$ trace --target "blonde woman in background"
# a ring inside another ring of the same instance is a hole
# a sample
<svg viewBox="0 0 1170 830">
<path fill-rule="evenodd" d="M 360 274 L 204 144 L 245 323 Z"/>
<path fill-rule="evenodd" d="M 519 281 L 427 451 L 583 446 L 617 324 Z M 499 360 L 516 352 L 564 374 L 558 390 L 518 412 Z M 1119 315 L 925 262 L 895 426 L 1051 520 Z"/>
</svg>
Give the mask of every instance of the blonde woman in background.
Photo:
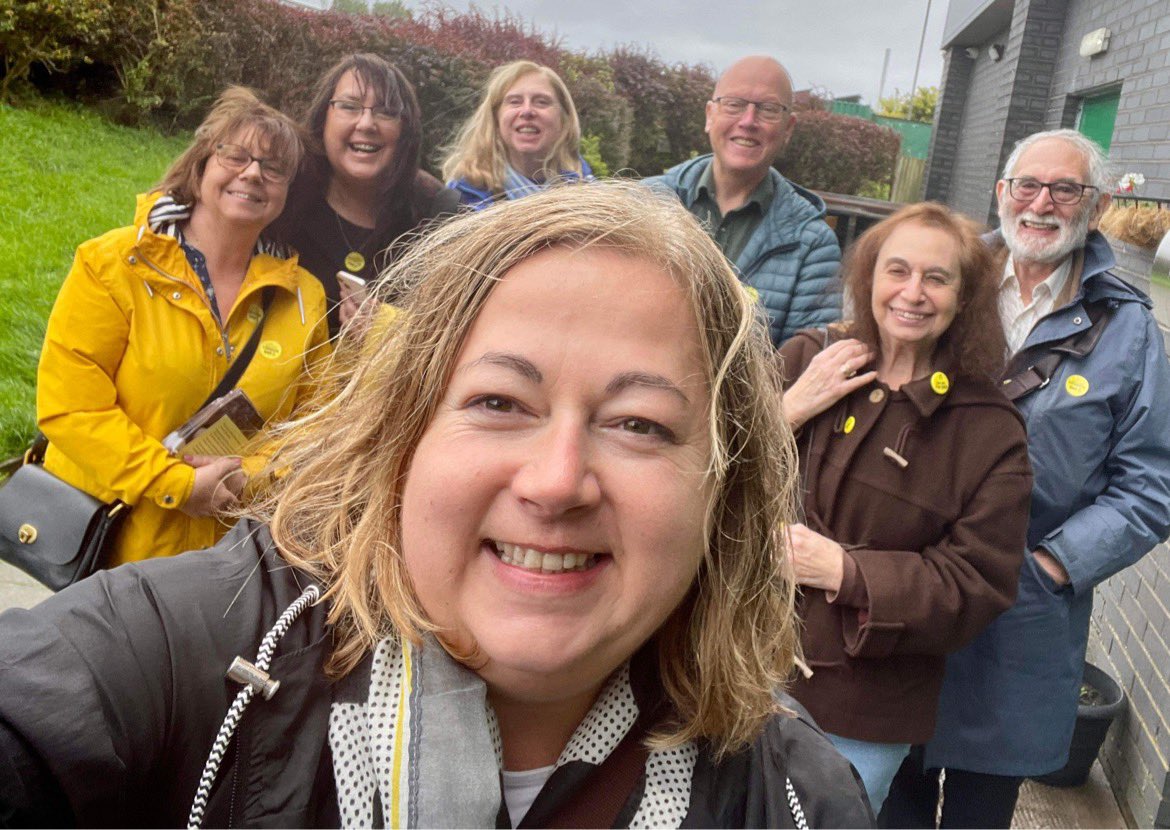
<svg viewBox="0 0 1170 830">
<path fill-rule="evenodd" d="M 442 175 L 448 187 L 458 191 L 462 203 L 478 210 L 504 199 L 513 200 L 534 193 L 558 181 L 592 180 L 592 170 L 579 153 L 580 137 L 579 119 L 570 94 L 562 79 L 550 68 L 522 59 L 497 68 L 488 79 L 479 106 L 460 130 L 442 166 Z"/>
</svg>

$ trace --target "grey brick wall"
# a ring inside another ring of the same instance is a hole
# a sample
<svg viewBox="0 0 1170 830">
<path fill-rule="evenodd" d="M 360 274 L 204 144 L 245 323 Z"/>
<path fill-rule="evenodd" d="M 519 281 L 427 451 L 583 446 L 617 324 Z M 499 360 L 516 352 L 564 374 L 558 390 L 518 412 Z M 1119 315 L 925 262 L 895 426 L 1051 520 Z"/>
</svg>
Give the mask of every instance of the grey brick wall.
<svg viewBox="0 0 1170 830">
<path fill-rule="evenodd" d="M 1127 712 L 1112 729 L 1100 756 L 1102 763 L 1120 806 L 1132 827 L 1170 827 L 1170 549 L 1161 544 L 1135 566 L 1111 578 L 1096 590 L 1088 659 L 1120 680 L 1128 698 Z"/>
<path fill-rule="evenodd" d="M 1079 97 L 1119 87 L 1121 93 L 1110 156 L 1117 173 L 1142 172 L 1147 181 L 1140 195 L 1170 199 L 1170 4 L 1165 0 L 1111 0 L 1105 3 L 1088 0 L 1069 0 L 1061 50 L 1053 75 L 1046 119 L 1046 127 L 1071 126 Z M 1083 59 L 1077 52 L 1083 35 L 1105 26 L 1111 33 L 1109 49 L 1101 55 Z"/>
<path fill-rule="evenodd" d="M 953 170 L 962 133 L 963 110 L 974 62 L 961 47 L 954 47 L 947 50 L 944 60 L 943 80 L 940 90 L 939 104 L 936 108 L 932 129 L 932 138 L 925 175 L 924 199 L 948 203 L 952 189 Z"/>
<path fill-rule="evenodd" d="M 995 175 L 988 179 L 987 170 L 998 170 L 1010 100 L 1009 92 L 1013 81 L 1014 68 L 1007 55 L 997 63 L 991 60 L 986 48 L 982 48 L 973 63 L 968 89 L 963 104 L 962 128 L 952 176 L 953 183 L 948 204 L 980 222 L 988 222 L 993 214 Z M 1002 44 L 1008 40 L 1009 32 L 1004 30 L 989 42 Z"/>
</svg>

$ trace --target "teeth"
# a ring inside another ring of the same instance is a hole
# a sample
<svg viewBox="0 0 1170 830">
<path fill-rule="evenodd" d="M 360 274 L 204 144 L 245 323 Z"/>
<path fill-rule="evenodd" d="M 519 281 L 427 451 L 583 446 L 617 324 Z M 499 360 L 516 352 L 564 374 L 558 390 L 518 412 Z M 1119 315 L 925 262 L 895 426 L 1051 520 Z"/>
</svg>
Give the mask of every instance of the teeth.
<svg viewBox="0 0 1170 830">
<path fill-rule="evenodd" d="M 911 321 L 918 322 L 926 319 L 926 315 L 912 312 L 895 309 L 891 310 L 897 317 Z"/>
<path fill-rule="evenodd" d="M 753 147 L 757 146 L 759 142 L 755 140 L 737 137 L 731 139 L 732 142 L 740 146 L 749 147 Z"/>
<path fill-rule="evenodd" d="M 559 573 L 578 570 L 586 570 L 595 564 L 596 554 L 588 553 L 546 553 L 508 543 L 496 542 L 492 545 L 501 560 L 506 564 L 532 571 L 547 573 Z"/>
<path fill-rule="evenodd" d="M 1052 223 L 1045 223 L 1026 220 L 1022 220 L 1022 224 L 1026 227 L 1036 229 L 1046 230 L 1059 228 L 1059 225 Z"/>
<path fill-rule="evenodd" d="M 379 146 L 365 143 L 350 143 L 350 148 L 358 152 L 369 153 L 377 152 L 380 148 Z"/>
<path fill-rule="evenodd" d="M 253 194 L 235 191 L 229 191 L 229 194 L 239 199 L 247 201 L 260 202 L 259 197 Z"/>
</svg>

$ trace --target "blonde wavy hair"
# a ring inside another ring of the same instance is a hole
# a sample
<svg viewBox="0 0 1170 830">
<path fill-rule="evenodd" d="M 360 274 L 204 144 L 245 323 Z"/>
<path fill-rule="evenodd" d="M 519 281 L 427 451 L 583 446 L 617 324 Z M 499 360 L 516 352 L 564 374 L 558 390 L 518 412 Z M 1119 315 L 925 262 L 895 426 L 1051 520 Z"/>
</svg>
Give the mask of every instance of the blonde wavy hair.
<svg viewBox="0 0 1170 830">
<path fill-rule="evenodd" d="M 683 288 L 695 316 L 711 401 L 709 411 L 711 496 L 706 508 L 706 546 L 692 589 L 655 635 L 660 673 L 674 716 L 652 739 L 656 746 L 673 746 L 695 738 L 708 741 L 721 754 L 751 742 L 778 708 L 775 695 L 790 677 L 798 644 L 794 606 L 795 589 L 782 528 L 794 519 L 796 459 L 792 434 L 780 412 L 776 364 L 763 322 L 718 248 L 676 199 L 663 197 L 635 183 L 607 182 L 588 188 L 563 186 L 449 222 L 418 243 L 381 280 L 407 287 L 402 323 L 367 339 L 344 372 L 338 371 L 316 411 L 279 429 L 272 466 L 282 474 L 251 514 L 270 523 L 274 539 L 287 560 L 322 581 L 336 640 L 327 670 L 334 677 L 348 672 L 384 637 L 401 637 L 416 642 L 423 632 L 434 631 L 414 593 L 401 546 L 402 494 L 414 452 L 439 406 L 467 333 L 497 285 L 514 266 L 551 247 L 603 249 L 655 262 Z"/>
<path fill-rule="evenodd" d="M 499 131 L 497 115 L 507 91 L 524 76 L 535 73 L 548 81 L 554 91 L 563 116 L 563 129 L 543 163 L 543 173 L 546 180 L 551 180 L 564 172 L 583 173 L 579 154 L 580 142 L 580 125 L 578 115 L 568 89 L 561 78 L 551 68 L 526 60 L 519 60 L 497 67 L 489 76 L 477 109 L 459 130 L 455 139 L 446 149 L 441 171 L 444 182 L 466 179 L 470 184 L 496 192 L 502 189 L 508 160 L 507 148 Z"/>
</svg>

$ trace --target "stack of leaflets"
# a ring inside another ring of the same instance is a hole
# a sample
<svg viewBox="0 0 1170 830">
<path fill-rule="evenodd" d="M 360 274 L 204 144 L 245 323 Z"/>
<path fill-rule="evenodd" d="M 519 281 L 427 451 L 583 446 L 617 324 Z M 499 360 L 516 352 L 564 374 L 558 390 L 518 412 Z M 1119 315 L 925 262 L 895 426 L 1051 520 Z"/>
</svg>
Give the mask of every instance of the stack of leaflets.
<svg viewBox="0 0 1170 830">
<path fill-rule="evenodd" d="M 209 403 L 193 415 L 188 421 L 165 438 L 163 444 L 172 456 L 181 453 L 193 455 L 226 456 L 239 455 L 251 437 L 263 427 L 263 419 L 245 392 L 237 388 Z"/>
</svg>

